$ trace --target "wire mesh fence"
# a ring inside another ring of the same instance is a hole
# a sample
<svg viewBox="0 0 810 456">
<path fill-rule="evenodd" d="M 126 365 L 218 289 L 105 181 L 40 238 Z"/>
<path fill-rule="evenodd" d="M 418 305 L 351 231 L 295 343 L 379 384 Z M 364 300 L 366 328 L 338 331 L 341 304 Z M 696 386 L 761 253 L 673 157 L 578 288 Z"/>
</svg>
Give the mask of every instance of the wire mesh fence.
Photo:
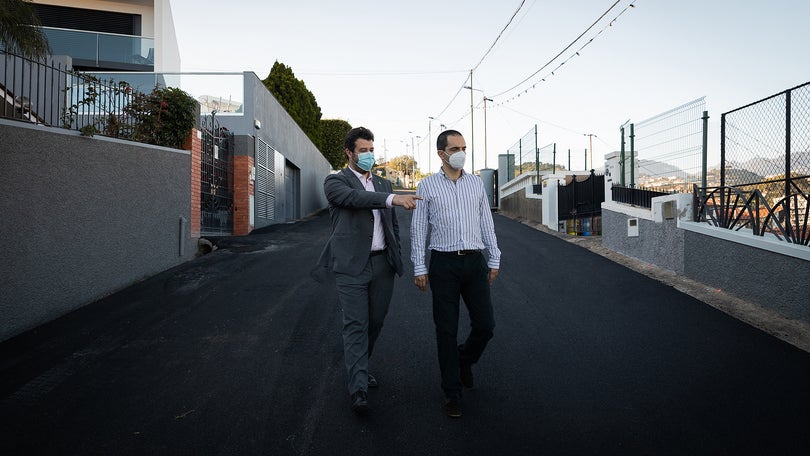
<svg viewBox="0 0 810 456">
<path fill-rule="evenodd" d="M 512 146 L 507 150 L 507 154 L 515 156 L 516 167 L 515 168 L 515 176 L 528 172 L 537 170 L 537 158 L 538 153 L 537 140 L 537 127 L 536 125 Z"/>
<path fill-rule="evenodd" d="M 697 99 L 645 120 L 631 125 L 631 150 L 622 163 L 623 168 L 630 167 L 632 176 L 630 186 L 643 188 L 661 192 L 691 192 L 693 184 L 702 184 L 704 178 L 705 154 L 704 134 L 706 113 L 705 108 L 705 97 Z M 622 138 L 623 145 L 626 139 Z"/>
<path fill-rule="evenodd" d="M 810 82 L 797 87 L 723 114 L 721 120 L 721 157 L 723 172 L 720 177 L 722 186 L 736 186 L 748 184 L 759 184 L 762 191 L 782 197 L 787 186 L 786 180 L 810 177 Z"/>
<path fill-rule="evenodd" d="M 721 118 L 721 164 L 719 185 L 702 189 L 702 196 L 698 201 L 696 218 L 721 227 L 736 230 L 749 229 L 756 235 L 773 234 L 776 238 L 805 246 L 810 244 L 810 145 L 810 82 L 723 114 Z"/>
</svg>

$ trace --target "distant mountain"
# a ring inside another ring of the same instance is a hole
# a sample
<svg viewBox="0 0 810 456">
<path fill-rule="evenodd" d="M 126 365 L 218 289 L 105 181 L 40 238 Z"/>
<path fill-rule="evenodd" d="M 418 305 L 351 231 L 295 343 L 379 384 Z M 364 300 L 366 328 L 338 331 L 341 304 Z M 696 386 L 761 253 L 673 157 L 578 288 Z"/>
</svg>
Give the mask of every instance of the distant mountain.
<svg viewBox="0 0 810 456">
<path fill-rule="evenodd" d="M 638 170 L 639 176 L 670 176 L 683 175 L 685 172 L 676 166 L 654 160 L 640 159 L 638 161 Z"/>
<path fill-rule="evenodd" d="M 758 175 L 767 176 L 785 174 L 785 156 L 774 157 L 776 158 L 755 157 L 743 162 L 729 162 L 730 168 L 746 170 Z M 791 171 L 795 173 L 804 174 L 810 174 L 810 151 L 794 151 L 791 155 Z"/>
<path fill-rule="evenodd" d="M 728 161 L 726 168 L 726 181 L 731 185 L 760 182 L 764 180 L 769 176 L 784 174 L 785 161 L 783 157 L 771 158 L 755 157 L 742 162 Z M 678 167 L 667 163 L 645 159 L 638 159 L 638 177 L 673 176 L 683 176 L 689 174 Z M 810 151 L 798 151 L 791 154 L 791 168 L 792 172 L 804 175 L 810 175 Z M 709 168 L 709 175 L 713 169 L 719 175 L 720 163 Z"/>
</svg>

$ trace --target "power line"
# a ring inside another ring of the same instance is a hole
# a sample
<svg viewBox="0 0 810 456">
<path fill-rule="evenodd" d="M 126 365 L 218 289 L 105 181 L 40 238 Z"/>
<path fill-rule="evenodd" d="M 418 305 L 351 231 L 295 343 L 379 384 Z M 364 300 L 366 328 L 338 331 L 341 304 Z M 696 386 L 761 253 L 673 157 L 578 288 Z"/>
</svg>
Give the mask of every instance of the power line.
<svg viewBox="0 0 810 456">
<path fill-rule="evenodd" d="M 314 71 L 308 71 L 298 72 L 299 75 L 318 76 L 394 76 L 427 75 L 444 74 L 467 73 L 469 70 L 457 70 L 435 71 L 403 72 L 340 72 L 320 71 L 316 70 Z"/>
<path fill-rule="evenodd" d="M 479 67 L 483 61 L 492 50 L 504 32 L 509 26 L 512 22 L 525 3 L 525 0 L 522 0 L 520 4 L 496 38 L 495 40 L 476 65 L 473 67 L 473 71 Z"/>
<path fill-rule="evenodd" d="M 512 22 L 516 16 L 525 4 L 525 0 L 522 0 L 520 4 L 514 12 L 507 23 L 503 28 L 487 51 L 484 54 L 479 61 L 473 68 L 471 72 L 478 68 L 487 56 L 492 50 L 503 34 Z M 464 85 L 471 79 L 468 77 L 461 85 L 450 101 L 441 111 L 441 112 L 433 117 L 441 117 L 452 104 L 464 88 Z"/>
<path fill-rule="evenodd" d="M 494 95 L 495 98 L 513 90 L 528 81 L 550 65 L 577 42 L 608 14 L 621 0 L 616 0 L 614 4 L 610 7 L 584 31 L 566 47 L 539 69 L 525 79 L 506 90 Z"/>
</svg>

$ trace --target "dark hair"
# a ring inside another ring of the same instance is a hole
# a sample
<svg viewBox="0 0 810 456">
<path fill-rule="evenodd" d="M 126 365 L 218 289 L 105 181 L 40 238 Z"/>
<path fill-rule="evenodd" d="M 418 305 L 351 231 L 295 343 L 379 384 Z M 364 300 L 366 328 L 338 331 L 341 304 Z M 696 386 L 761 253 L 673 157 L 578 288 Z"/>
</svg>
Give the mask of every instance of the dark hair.
<svg viewBox="0 0 810 456">
<path fill-rule="evenodd" d="M 437 150 L 444 150 L 447 146 L 447 136 L 463 136 L 461 133 L 455 130 L 443 130 L 437 138 Z"/>
<path fill-rule="evenodd" d="M 357 127 L 350 130 L 347 134 L 344 140 L 344 148 L 354 152 L 355 147 L 357 139 L 364 139 L 370 141 L 374 141 L 374 136 L 372 132 L 368 129 L 364 127 Z"/>
</svg>

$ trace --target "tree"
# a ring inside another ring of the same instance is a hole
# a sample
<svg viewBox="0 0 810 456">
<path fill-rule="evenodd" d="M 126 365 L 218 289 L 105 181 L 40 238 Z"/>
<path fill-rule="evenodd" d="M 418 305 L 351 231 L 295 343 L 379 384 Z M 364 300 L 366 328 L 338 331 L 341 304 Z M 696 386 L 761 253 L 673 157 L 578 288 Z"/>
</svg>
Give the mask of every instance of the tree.
<svg viewBox="0 0 810 456">
<path fill-rule="evenodd" d="M 401 156 L 393 157 L 389 162 L 389 166 L 394 169 L 400 172 L 404 175 L 411 175 L 416 166 L 416 163 L 411 155 L 401 155 Z"/>
<path fill-rule="evenodd" d="M 352 126 L 347 121 L 338 119 L 321 119 L 322 146 L 321 152 L 331 165 L 333 169 L 340 169 L 346 166 L 347 162 L 347 158 L 344 152 L 344 139 L 347 133 L 351 130 Z"/>
<path fill-rule="evenodd" d="M 307 88 L 304 82 L 296 78 L 291 68 L 276 61 L 267 77 L 263 81 L 263 83 L 319 150 L 322 146 L 322 135 L 320 122 L 322 113 L 313 94 Z"/>
<path fill-rule="evenodd" d="M 21 54 L 26 57 L 37 59 L 45 59 L 50 49 L 47 38 L 41 28 L 39 19 L 29 0 L 0 0 L 0 42 L 7 51 Z"/>
</svg>

